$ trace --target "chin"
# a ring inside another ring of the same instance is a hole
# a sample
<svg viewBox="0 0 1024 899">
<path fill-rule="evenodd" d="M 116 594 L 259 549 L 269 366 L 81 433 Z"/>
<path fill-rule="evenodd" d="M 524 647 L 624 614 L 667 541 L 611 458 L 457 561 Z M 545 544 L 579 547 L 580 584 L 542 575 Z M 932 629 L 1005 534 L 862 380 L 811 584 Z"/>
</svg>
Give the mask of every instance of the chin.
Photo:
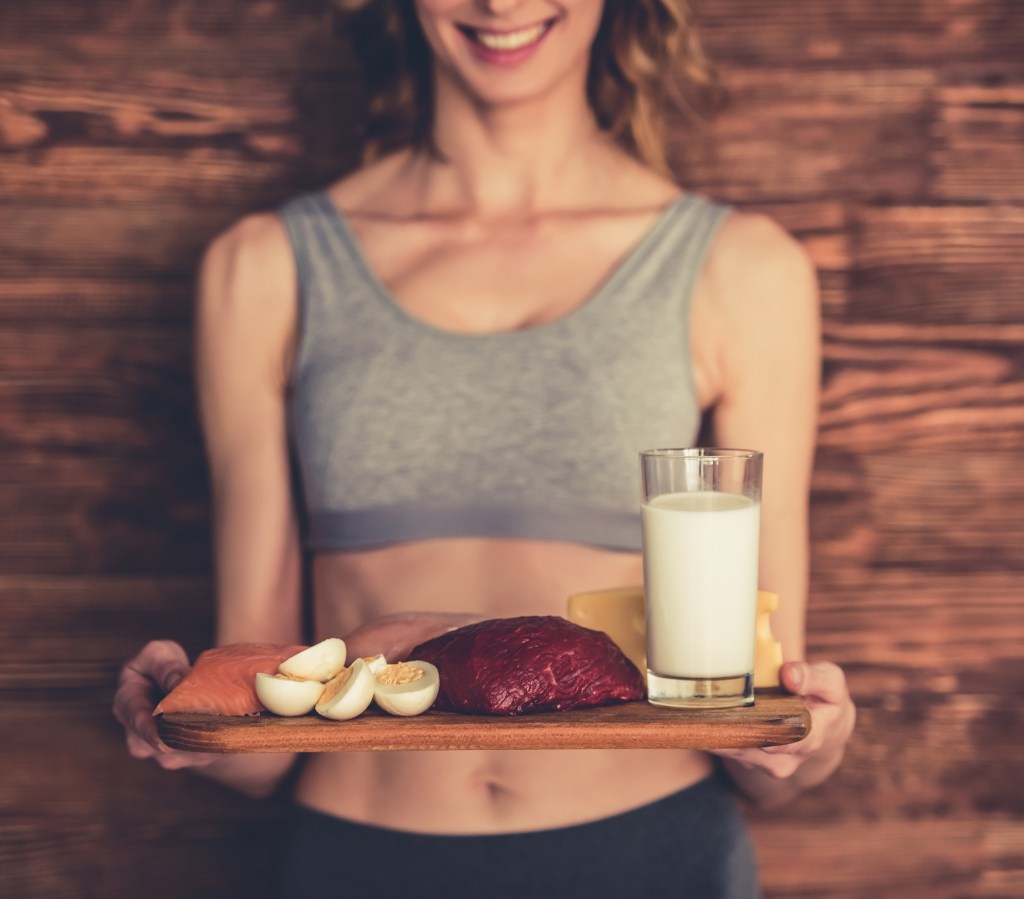
<svg viewBox="0 0 1024 899">
<path fill-rule="evenodd" d="M 426 38 L 433 50 L 441 78 L 447 78 L 471 94 L 474 100 L 485 105 L 518 104 L 554 94 L 566 86 L 582 93 L 590 61 L 591 47 L 599 25 L 603 8 L 602 0 L 569 0 L 560 4 L 522 2 L 506 13 L 485 15 L 477 4 L 450 2 L 446 0 L 420 0 L 417 5 Z"/>
</svg>

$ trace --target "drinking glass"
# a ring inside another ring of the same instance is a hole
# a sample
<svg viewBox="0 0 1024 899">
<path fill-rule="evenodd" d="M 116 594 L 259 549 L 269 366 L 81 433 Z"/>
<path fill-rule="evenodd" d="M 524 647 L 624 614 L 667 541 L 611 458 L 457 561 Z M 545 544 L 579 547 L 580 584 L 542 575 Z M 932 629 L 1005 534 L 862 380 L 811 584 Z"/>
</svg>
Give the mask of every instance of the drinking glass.
<svg viewBox="0 0 1024 899">
<path fill-rule="evenodd" d="M 752 705 L 758 577 L 758 553 L 763 456 L 761 452 L 740 449 L 682 448 L 649 450 L 641 453 L 643 553 L 645 599 L 648 697 L 653 704 L 684 708 L 718 708 Z"/>
</svg>

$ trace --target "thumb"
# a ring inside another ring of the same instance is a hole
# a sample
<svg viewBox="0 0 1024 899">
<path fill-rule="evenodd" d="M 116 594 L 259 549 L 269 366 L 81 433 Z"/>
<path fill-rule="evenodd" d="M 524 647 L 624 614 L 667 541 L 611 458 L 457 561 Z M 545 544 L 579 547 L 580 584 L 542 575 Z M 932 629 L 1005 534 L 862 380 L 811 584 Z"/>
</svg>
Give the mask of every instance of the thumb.
<svg viewBox="0 0 1024 899">
<path fill-rule="evenodd" d="M 184 678 L 190 669 L 187 668 L 173 668 L 162 671 L 159 681 L 160 688 L 165 695 L 171 692 Z"/>
<path fill-rule="evenodd" d="M 799 661 L 797 662 L 788 662 L 784 663 L 780 670 L 780 677 L 783 685 L 786 689 L 795 694 L 802 695 L 803 689 L 808 681 L 809 665 L 805 662 Z"/>
</svg>

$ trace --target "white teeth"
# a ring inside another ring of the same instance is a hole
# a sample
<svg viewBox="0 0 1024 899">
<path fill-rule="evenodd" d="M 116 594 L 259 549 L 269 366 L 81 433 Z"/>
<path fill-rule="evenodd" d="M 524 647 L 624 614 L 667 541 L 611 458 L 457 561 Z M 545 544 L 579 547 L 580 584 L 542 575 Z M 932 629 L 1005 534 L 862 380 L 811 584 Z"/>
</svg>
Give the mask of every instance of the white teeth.
<svg viewBox="0 0 1024 899">
<path fill-rule="evenodd" d="M 513 32 L 499 33 L 479 31 L 474 31 L 474 38 L 481 44 L 491 50 L 504 51 L 513 51 L 529 45 L 539 39 L 546 29 L 546 24 L 541 24 Z"/>
</svg>

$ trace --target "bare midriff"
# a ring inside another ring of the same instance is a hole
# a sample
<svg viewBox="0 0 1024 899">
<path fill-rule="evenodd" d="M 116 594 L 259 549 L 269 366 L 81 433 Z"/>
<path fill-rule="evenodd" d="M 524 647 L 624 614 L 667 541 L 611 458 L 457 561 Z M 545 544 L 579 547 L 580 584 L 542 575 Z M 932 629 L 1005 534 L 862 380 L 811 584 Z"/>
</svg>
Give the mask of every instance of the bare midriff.
<svg viewBox="0 0 1024 899">
<path fill-rule="evenodd" d="M 532 750 L 520 751 L 374 752 L 313 754 L 306 759 L 295 793 L 298 803 L 329 814 L 372 825 L 428 833 L 501 833 L 567 826 L 623 812 L 674 793 L 709 775 L 713 765 L 704 753 L 682 750 Z M 449 539 L 393 546 L 366 552 L 329 553 L 318 556 L 312 570 L 317 639 L 344 634 L 378 616 L 407 611 L 448 611 L 474 614 L 484 618 L 520 615 L 566 615 L 566 597 L 575 592 L 641 583 L 642 570 L 640 554 L 609 551 L 574 544 L 523 540 Z"/>
</svg>

